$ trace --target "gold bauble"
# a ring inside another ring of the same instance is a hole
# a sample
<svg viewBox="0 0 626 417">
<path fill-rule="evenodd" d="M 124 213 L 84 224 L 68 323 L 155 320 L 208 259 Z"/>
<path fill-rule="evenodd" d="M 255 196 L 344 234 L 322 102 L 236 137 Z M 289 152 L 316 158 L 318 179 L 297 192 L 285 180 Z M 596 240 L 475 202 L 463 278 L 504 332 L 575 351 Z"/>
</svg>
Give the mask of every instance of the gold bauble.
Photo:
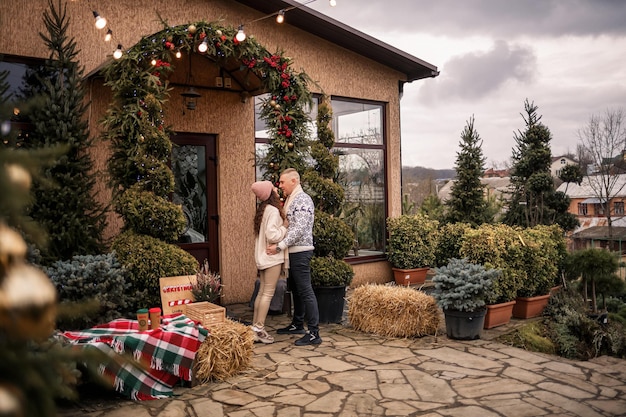
<svg viewBox="0 0 626 417">
<path fill-rule="evenodd" d="M 8 177 L 11 182 L 19 186 L 25 190 L 29 190 L 32 183 L 32 179 L 30 174 L 25 168 L 20 165 L 16 164 L 6 164 L 5 168 Z"/>
<path fill-rule="evenodd" d="M 290 141 L 287 145 L 289 149 L 293 149 L 294 148 L 294 144 L 291 142 Z"/>
<path fill-rule="evenodd" d="M 270 106 L 275 107 L 277 103 L 276 102 L 275 100 L 272 100 L 269 102 Z"/>
<path fill-rule="evenodd" d="M 0 273 L 4 270 L 8 270 L 11 265 L 22 261 L 26 255 L 27 251 L 27 246 L 19 233 L 0 222 Z"/>
<path fill-rule="evenodd" d="M 189 25 L 188 28 L 188 32 L 191 34 L 195 34 L 197 30 L 196 26 L 194 25 Z"/>
<path fill-rule="evenodd" d="M 40 269 L 24 264 L 10 267 L 0 285 L 0 327 L 12 338 L 18 340 L 29 340 L 42 341 L 47 339 L 54 332 L 56 316 L 56 289 L 50 280 Z"/>
</svg>

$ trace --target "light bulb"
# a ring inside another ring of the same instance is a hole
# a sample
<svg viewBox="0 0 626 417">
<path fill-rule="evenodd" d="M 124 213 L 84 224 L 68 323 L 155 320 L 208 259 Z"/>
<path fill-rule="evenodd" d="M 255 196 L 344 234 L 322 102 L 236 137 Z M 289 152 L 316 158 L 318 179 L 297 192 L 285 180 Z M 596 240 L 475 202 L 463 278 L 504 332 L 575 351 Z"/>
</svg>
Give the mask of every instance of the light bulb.
<svg viewBox="0 0 626 417">
<path fill-rule="evenodd" d="M 95 19 L 95 25 L 97 29 L 102 29 L 106 26 L 107 22 L 105 18 L 101 17 L 96 11 L 93 11 L 93 15 Z"/>
<path fill-rule="evenodd" d="M 238 31 L 235 37 L 237 41 L 242 42 L 246 39 L 246 35 L 243 29 L 243 25 L 240 25 L 238 29 Z"/>
<path fill-rule="evenodd" d="M 207 39 L 209 38 L 205 38 L 201 44 L 199 45 L 198 46 L 198 51 L 202 53 L 206 52 L 208 49 L 208 43 Z"/>
<path fill-rule="evenodd" d="M 107 42 L 109 42 L 111 40 L 112 36 L 112 30 L 110 29 L 109 28 L 105 36 L 104 40 Z"/>
<path fill-rule="evenodd" d="M 329 0 L 329 3 L 331 7 L 335 7 L 337 4 L 336 0 Z"/>
<path fill-rule="evenodd" d="M 277 15 L 276 18 L 276 22 L 279 23 L 279 24 L 284 22 L 284 18 L 285 12 L 284 10 L 280 10 Z"/>
<path fill-rule="evenodd" d="M 177 50 L 176 54 L 175 55 L 176 58 L 179 59 L 181 58 L 182 54 L 180 50 Z"/>
<path fill-rule="evenodd" d="M 151 61 L 151 65 L 154 66 L 156 66 L 157 62 L 155 58 L 154 57 Z"/>
<path fill-rule="evenodd" d="M 122 45 L 120 44 L 118 44 L 118 46 L 116 50 L 114 51 L 113 55 L 114 59 L 119 59 L 121 58 L 123 53 L 122 52 Z"/>
</svg>

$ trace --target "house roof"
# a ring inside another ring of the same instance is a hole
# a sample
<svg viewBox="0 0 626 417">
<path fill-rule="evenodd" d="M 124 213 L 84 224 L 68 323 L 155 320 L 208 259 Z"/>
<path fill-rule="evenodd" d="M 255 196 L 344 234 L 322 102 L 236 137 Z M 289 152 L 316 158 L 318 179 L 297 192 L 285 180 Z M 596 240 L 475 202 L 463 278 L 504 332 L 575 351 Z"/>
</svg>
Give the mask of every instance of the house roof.
<svg viewBox="0 0 626 417">
<path fill-rule="evenodd" d="M 608 226 L 593 226 L 572 234 L 572 238 L 577 239 L 611 240 L 617 241 L 626 240 L 626 227 L 612 227 L 612 237 L 609 239 L 608 234 Z"/>
<path fill-rule="evenodd" d="M 557 191 L 566 192 L 566 195 L 572 199 L 585 199 L 594 197 L 598 197 L 596 193 L 590 185 L 590 178 L 600 179 L 596 176 L 585 176 L 580 185 L 573 183 L 562 183 L 557 189 Z M 626 174 L 618 174 L 615 179 L 615 183 L 613 187 L 614 192 L 612 193 L 611 197 L 626 197 Z"/>
<path fill-rule="evenodd" d="M 353 28 L 305 6 L 295 0 L 234 0 L 239 3 L 269 15 L 277 14 L 279 10 L 286 10 L 286 22 L 291 25 L 384 65 L 405 74 L 407 83 L 424 78 L 435 77 L 439 74 L 437 67 L 429 63 L 400 50 Z"/>
</svg>

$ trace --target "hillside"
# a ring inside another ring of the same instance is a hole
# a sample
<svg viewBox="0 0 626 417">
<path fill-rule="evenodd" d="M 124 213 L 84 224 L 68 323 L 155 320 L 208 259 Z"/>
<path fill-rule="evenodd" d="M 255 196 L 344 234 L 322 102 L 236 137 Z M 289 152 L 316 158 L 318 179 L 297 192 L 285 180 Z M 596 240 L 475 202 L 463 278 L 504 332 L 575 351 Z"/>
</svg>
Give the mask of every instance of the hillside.
<svg viewBox="0 0 626 417">
<path fill-rule="evenodd" d="M 410 167 L 402 166 L 402 179 L 403 185 L 413 183 L 419 182 L 422 180 L 450 179 L 455 177 L 456 173 L 455 169 L 435 169 L 420 167 Z"/>
</svg>

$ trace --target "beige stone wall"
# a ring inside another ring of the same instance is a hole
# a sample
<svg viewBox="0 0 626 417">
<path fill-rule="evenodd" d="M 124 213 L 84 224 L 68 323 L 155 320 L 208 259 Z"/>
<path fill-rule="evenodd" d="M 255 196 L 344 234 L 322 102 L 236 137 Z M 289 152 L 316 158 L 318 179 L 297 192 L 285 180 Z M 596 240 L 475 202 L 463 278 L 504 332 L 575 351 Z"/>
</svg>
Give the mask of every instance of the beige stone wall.
<svg viewBox="0 0 626 417">
<path fill-rule="evenodd" d="M 179 88 L 172 91 L 166 107 L 166 122 L 175 131 L 217 134 L 218 139 L 219 223 L 221 272 L 226 290 L 224 303 L 247 301 L 251 295 L 256 274 L 253 257 L 253 237 L 251 224 L 256 200 L 248 187 L 255 180 L 254 159 L 254 116 L 253 99 L 243 104 L 237 94 L 220 91 L 203 91 L 196 110 L 183 115 Z M 398 81 L 402 74 L 288 25 L 288 13 L 286 23 L 278 26 L 272 18 L 245 25 L 248 36 L 252 35 L 270 51 L 282 50 L 293 59 L 293 68 L 307 73 L 318 84 L 310 87 L 315 92 L 324 92 L 329 95 L 386 102 L 387 159 L 387 179 L 389 194 L 388 213 L 398 215 L 401 210 L 400 170 L 400 123 Z M 164 29 L 158 15 L 171 26 L 203 20 L 212 21 L 222 20 L 221 24 L 234 26 L 261 17 L 256 11 L 227 0 L 193 0 L 185 2 L 184 8 L 180 3 L 160 0 L 137 0 L 133 2 L 122 2 L 118 0 L 102 0 L 97 3 L 98 12 L 108 19 L 110 28 L 114 31 L 114 39 L 110 44 L 103 41 L 104 31 L 98 31 L 93 24 L 92 8 L 97 6 L 81 0 L 66 3 L 70 19 L 69 36 L 74 37 L 80 50 L 80 60 L 87 73 L 92 73 L 106 62 L 117 42 L 129 48 L 142 37 Z M 38 34 L 45 29 L 41 17 L 48 4 L 45 0 L 28 0 L 28 8 L 17 2 L 0 1 L 0 53 L 40 57 L 45 57 L 47 53 Z M 92 134 L 96 137 L 100 129 L 99 122 L 107 109 L 110 93 L 99 78 L 90 81 L 89 96 L 91 103 L 89 118 Z M 387 282 L 392 278 L 387 262 L 355 265 L 355 285 L 370 282 Z M 106 168 L 107 144 L 96 144 L 96 169 L 104 172 Z M 112 216 L 109 233 L 114 233 L 121 223 Z M 102 183 L 97 191 L 104 200 L 109 192 Z"/>
</svg>

